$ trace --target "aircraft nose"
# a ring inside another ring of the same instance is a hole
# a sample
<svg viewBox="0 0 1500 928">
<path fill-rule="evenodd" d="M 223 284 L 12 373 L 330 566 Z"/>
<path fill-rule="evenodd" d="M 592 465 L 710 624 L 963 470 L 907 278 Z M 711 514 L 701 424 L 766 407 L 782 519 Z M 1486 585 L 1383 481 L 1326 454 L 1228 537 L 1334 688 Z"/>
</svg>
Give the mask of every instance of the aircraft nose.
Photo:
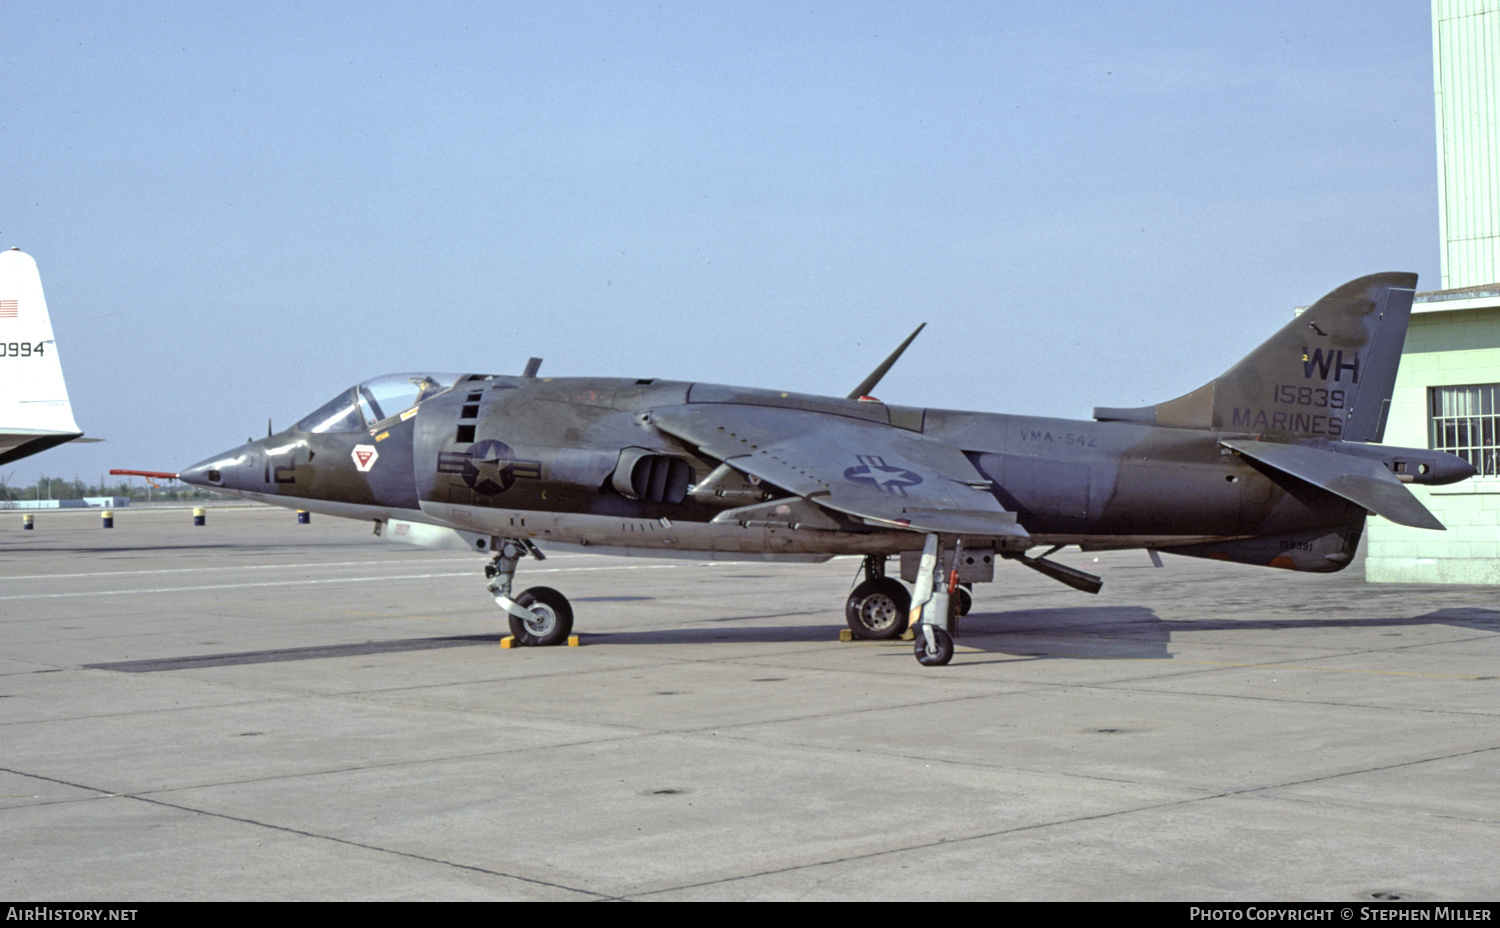
<svg viewBox="0 0 1500 928">
<path fill-rule="evenodd" d="M 179 472 L 178 478 L 186 483 L 211 489 L 236 490 L 240 488 L 240 470 L 245 460 L 246 445 L 232 451 L 209 458 Z"/>
</svg>

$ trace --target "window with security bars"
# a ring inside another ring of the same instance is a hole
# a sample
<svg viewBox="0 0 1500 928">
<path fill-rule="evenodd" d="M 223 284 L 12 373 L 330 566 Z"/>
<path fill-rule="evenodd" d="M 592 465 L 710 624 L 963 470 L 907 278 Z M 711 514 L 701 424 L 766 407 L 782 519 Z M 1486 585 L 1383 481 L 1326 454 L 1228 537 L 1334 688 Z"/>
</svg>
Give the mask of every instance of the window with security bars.
<svg viewBox="0 0 1500 928">
<path fill-rule="evenodd" d="M 1500 476 L 1500 422 L 1500 384 L 1486 384 L 1430 388 L 1430 446 L 1434 449 L 1449 452 L 1468 461 L 1483 476 Z"/>
</svg>

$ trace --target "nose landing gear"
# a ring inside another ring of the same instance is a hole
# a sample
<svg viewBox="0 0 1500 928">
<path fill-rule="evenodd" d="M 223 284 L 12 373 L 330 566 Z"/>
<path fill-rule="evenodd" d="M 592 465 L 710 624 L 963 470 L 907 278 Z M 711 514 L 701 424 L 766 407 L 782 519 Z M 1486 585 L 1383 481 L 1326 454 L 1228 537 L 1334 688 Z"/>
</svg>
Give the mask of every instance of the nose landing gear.
<svg viewBox="0 0 1500 928">
<path fill-rule="evenodd" d="M 489 581 L 487 588 L 494 596 L 496 603 L 507 612 L 511 632 L 517 643 L 528 646 L 547 646 L 565 643 L 572 631 L 573 621 L 572 609 L 566 597 L 550 587 L 532 587 L 511 598 L 510 591 L 519 559 L 528 554 L 543 561 L 546 557 L 530 540 L 506 538 L 493 548 L 496 552 L 493 561 L 485 567 L 485 574 Z"/>
</svg>

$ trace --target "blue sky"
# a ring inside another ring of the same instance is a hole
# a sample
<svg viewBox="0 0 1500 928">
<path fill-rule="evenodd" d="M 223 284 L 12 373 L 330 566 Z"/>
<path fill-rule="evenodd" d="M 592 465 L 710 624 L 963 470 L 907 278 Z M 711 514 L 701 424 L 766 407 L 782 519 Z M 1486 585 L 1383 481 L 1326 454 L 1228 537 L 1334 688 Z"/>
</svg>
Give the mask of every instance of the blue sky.
<svg viewBox="0 0 1500 928">
<path fill-rule="evenodd" d="M 0 247 L 20 246 L 39 262 L 78 424 L 106 443 L 62 447 L 5 467 L 24 483 L 43 473 L 94 482 L 109 467 L 176 469 L 303 416 L 349 384 L 390 370 L 519 373 L 529 355 L 544 357 L 543 375 L 654 376 L 844 394 L 920 321 L 930 325 L 876 393 L 894 403 L 1087 418 L 1093 405 L 1128 406 L 1174 398 L 1219 374 L 1309 302 L 1346 280 L 1383 269 L 1418 271 L 1422 290 L 1439 286 L 1430 9 L 1409 2 L 1205 4 L 940 3 L 8 4 L 1 39 Z"/>
</svg>

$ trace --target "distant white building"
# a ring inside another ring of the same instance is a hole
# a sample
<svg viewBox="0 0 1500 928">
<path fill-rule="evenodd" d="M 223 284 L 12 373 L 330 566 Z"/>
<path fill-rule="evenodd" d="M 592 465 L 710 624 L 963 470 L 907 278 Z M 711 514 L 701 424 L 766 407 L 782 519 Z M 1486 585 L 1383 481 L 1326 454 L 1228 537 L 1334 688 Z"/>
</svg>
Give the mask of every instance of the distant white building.
<svg viewBox="0 0 1500 928">
<path fill-rule="evenodd" d="M 112 509 L 129 507 L 130 497 L 111 497 L 85 497 L 80 499 L 60 500 L 51 499 L 33 500 L 12 500 L 0 501 L 0 509 L 15 510 L 57 509 L 68 508 L 93 508 Z"/>
<path fill-rule="evenodd" d="M 1437 448 L 1464 457 L 1479 470 L 1476 478 L 1446 487 L 1410 487 L 1448 528 L 1441 533 L 1403 527 L 1375 517 L 1369 521 L 1366 578 L 1372 582 L 1435 582 L 1500 584 L 1500 0 L 1433 0 L 1434 73 L 1439 177 L 1442 290 L 1417 294 L 1384 439 L 1389 444 Z"/>
</svg>

